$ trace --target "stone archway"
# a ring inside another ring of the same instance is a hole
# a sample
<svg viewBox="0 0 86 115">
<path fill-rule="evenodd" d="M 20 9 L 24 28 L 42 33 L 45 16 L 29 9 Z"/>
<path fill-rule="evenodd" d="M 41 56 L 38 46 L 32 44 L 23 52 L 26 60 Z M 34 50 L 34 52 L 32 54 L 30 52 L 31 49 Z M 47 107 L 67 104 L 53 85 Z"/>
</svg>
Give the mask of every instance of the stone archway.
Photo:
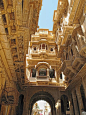
<svg viewBox="0 0 86 115">
<path fill-rule="evenodd" d="M 66 95 L 62 95 L 61 98 L 61 111 L 62 115 L 67 113 L 66 112 L 68 109 L 69 111 L 69 106 L 68 97 Z"/>
<path fill-rule="evenodd" d="M 33 105 L 36 101 L 40 100 L 44 100 L 48 102 L 50 104 L 51 108 L 52 115 L 56 115 L 55 102 L 54 97 L 53 99 L 52 95 L 47 92 L 41 91 L 40 91 L 36 93 L 31 97 L 29 105 L 29 115 L 31 115 Z"/>
</svg>

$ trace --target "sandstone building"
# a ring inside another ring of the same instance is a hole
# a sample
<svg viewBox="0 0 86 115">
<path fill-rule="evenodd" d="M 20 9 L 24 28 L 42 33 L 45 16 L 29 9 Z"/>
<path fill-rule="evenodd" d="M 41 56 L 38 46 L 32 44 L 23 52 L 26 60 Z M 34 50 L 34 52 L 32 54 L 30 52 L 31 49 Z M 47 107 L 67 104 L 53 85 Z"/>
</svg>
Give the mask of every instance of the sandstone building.
<svg viewBox="0 0 86 115">
<path fill-rule="evenodd" d="M 32 108 L 34 103 L 39 100 L 44 100 L 49 103 L 51 107 L 51 111 L 52 115 L 81 115 L 82 109 L 86 110 L 86 26 L 85 28 L 86 22 L 86 0 L 58 0 L 57 10 L 54 11 L 53 22 L 53 28 L 52 32 L 47 29 L 36 29 L 40 27 L 38 27 L 39 12 L 40 12 L 42 5 L 42 0 L 0 0 L 0 115 L 32 115 Z"/>
</svg>

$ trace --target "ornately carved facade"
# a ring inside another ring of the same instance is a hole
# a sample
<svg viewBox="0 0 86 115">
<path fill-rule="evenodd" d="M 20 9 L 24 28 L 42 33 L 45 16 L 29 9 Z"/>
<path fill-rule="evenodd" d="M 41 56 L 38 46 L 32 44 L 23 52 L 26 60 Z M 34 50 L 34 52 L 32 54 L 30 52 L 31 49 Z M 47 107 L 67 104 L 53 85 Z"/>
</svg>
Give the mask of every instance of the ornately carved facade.
<svg viewBox="0 0 86 115">
<path fill-rule="evenodd" d="M 77 115 L 81 115 L 81 110 L 83 107 L 86 111 L 86 52 L 86 26 L 85 28 L 86 20 L 86 0 L 65 0 L 64 1 L 60 0 L 58 2 L 58 4 L 57 11 L 54 11 L 54 19 L 53 34 L 54 32 L 56 36 L 56 40 L 58 47 L 58 58 L 61 58 L 62 62 L 62 66 L 60 70 L 62 71 L 65 76 L 65 80 L 66 86 L 67 87 L 65 91 L 67 92 L 70 102 L 70 114 L 73 115 L 73 114 Z"/>
<path fill-rule="evenodd" d="M 48 102 L 51 107 L 52 115 L 63 115 L 70 111 L 70 115 L 81 115 L 81 110 L 83 107 L 86 111 L 86 26 L 85 28 L 86 20 L 86 0 L 58 0 L 57 10 L 54 11 L 54 15 L 53 20 L 54 22 L 53 27 L 53 31 L 49 31 L 48 29 L 38 29 L 37 31 L 38 26 L 38 22 L 39 12 L 41 9 L 42 4 L 42 0 L 0 0 L 0 115 L 31 115 L 33 104 L 38 100 L 42 99 Z"/>
</svg>

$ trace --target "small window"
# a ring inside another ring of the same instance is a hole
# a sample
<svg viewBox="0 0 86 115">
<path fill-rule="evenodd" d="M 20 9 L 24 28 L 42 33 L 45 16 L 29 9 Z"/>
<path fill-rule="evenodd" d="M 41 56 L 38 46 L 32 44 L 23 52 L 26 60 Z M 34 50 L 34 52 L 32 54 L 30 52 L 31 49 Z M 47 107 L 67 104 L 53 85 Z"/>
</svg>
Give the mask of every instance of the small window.
<svg viewBox="0 0 86 115">
<path fill-rule="evenodd" d="M 53 51 L 53 48 L 51 48 L 51 51 Z"/>
<path fill-rule="evenodd" d="M 2 16 L 2 18 L 4 23 L 6 23 L 6 18 L 4 13 Z"/>
<path fill-rule="evenodd" d="M 50 69 L 49 72 L 50 78 L 55 78 L 55 70 L 54 69 Z"/>
<path fill-rule="evenodd" d="M 42 49 L 45 49 L 45 44 L 42 44 Z"/>
<path fill-rule="evenodd" d="M 71 48 L 71 53 L 73 57 L 73 50 Z"/>
<path fill-rule="evenodd" d="M 60 79 L 62 79 L 62 72 L 60 75 Z"/>
<path fill-rule="evenodd" d="M 36 69 L 32 69 L 32 77 L 36 77 Z"/>
<path fill-rule="evenodd" d="M 39 76 L 46 76 L 47 74 L 47 70 L 43 68 L 39 70 Z"/>
<path fill-rule="evenodd" d="M 5 28 L 5 31 L 7 35 L 8 33 L 8 28 Z"/>
<path fill-rule="evenodd" d="M 35 52 L 36 51 L 36 47 L 34 47 Z"/>
</svg>

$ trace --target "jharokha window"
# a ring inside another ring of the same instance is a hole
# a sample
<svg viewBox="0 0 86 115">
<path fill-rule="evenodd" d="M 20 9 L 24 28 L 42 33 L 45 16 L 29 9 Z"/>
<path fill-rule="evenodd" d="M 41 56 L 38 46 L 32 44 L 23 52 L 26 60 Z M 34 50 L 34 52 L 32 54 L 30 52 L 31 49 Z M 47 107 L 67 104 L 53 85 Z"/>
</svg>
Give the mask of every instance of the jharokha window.
<svg viewBox="0 0 86 115">
<path fill-rule="evenodd" d="M 43 68 L 39 70 L 39 76 L 46 76 L 47 74 L 47 70 Z"/>
<path fill-rule="evenodd" d="M 46 49 L 47 50 L 48 49 L 46 44 L 40 44 L 39 50 L 40 49 Z"/>
<path fill-rule="evenodd" d="M 42 44 L 42 49 L 45 49 L 45 44 Z"/>
</svg>

